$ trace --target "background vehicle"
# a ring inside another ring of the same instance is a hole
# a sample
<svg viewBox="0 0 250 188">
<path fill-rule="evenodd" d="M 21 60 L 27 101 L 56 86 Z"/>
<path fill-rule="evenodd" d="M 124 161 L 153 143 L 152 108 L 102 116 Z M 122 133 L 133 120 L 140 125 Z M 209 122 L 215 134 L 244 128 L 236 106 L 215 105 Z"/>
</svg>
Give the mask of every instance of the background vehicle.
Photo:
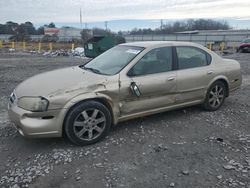
<svg viewBox="0 0 250 188">
<path fill-rule="evenodd" d="M 241 52 L 239 53 L 246 52 L 250 52 L 250 38 L 247 38 L 242 41 L 237 49 L 237 52 Z"/>
<path fill-rule="evenodd" d="M 194 43 L 180 42 L 164 42 L 157 41 L 153 42 L 142 42 L 121 44 L 105 52 L 85 65 L 57 70 L 41 74 L 33 77 L 18 85 L 10 97 L 9 112 L 10 118 L 16 125 L 20 133 L 25 136 L 34 137 L 57 137 L 62 136 L 64 132 L 73 143 L 81 145 L 94 143 L 102 139 L 107 135 L 112 124 L 138 117 L 188 106 L 201 104 L 206 110 L 213 111 L 219 109 L 223 103 L 225 98 L 233 91 L 240 87 L 242 80 L 239 63 L 235 60 L 223 59 L 215 53 L 200 45 Z"/>
</svg>

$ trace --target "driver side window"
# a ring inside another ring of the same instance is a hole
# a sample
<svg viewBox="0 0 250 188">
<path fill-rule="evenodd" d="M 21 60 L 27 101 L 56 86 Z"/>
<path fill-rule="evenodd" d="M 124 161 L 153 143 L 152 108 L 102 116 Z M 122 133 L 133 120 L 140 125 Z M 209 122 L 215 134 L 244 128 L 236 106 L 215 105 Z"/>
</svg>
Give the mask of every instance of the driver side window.
<svg viewBox="0 0 250 188">
<path fill-rule="evenodd" d="M 172 48 L 170 47 L 162 47 L 164 48 L 159 48 L 151 50 L 140 59 L 129 72 L 128 75 L 133 76 L 138 76 L 143 75 L 152 74 L 170 71 L 172 70 Z"/>
</svg>

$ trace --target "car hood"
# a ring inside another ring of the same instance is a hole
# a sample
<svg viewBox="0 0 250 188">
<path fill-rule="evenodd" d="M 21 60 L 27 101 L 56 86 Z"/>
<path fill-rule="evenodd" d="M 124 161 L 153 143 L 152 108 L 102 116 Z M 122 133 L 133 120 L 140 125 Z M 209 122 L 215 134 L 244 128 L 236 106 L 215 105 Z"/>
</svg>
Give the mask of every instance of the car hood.
<svg viewBox="0 0 250 188">
<path fill-rule="evenodd" d="M 25 96 L 50 96 L 63 93 L 81 87 L 81 89 L 86 88 L 90 88 L 91 85 L 95 85 L 105 80 L 107 76 L 103 75 L 96 74 L 82 69 L 77 66 L 65 68 L 47 72 L 34 76 L 24 81 L 16 87 L 15 92 L 18 98 Z"/>
<path fill-rule="evenodd" d="M 250 46 L 250 43 L 242 43 L 241 42 L 240 47 Z"/>
</svg>

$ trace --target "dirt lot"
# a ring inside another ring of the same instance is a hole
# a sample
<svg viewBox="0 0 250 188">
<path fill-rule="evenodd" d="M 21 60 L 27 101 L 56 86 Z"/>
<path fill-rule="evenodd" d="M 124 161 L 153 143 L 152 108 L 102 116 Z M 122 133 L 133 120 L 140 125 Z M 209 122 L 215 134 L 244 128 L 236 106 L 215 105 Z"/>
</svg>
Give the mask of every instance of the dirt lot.
<svg viewBox="0 0 250 188">
<path fill-rule="evenodd" d="M 238 60 L 242 66 L 243 82 L 242 88 L 230 96 L 219 111 L 213 112 L 207 112 L 198 107 L 192 107 L 142 118 L 120 124 L 112 130 L 110 135 L 103 141 L 94 145 L 83 147 L 75 147 L 65 139 L 60 138 L 48 139 L 26 139 L 19 135 L 8 119 L 7 112 L 8 97 L 16 85 L 32 75 L 57 68 L 81 64 L 83 60 L 78 58 L 68 57 L 45 57 L 21 53 L 8 53 L 0 52 L 0 183 L 0 187 L 16 187 L 83 187 L 87 188 L 98 187 L 134 187 L 138 188 L 151 187 L 241 187 L 250 188 L 250 67 L 250 54 L 232 54 L 225 57 Z"/>
</svg>

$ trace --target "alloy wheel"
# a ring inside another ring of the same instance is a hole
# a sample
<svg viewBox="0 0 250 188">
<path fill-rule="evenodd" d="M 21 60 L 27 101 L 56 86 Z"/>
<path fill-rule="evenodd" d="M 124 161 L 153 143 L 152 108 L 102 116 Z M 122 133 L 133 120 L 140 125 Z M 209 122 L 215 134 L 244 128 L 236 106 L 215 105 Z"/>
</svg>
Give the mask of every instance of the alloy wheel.
<svg viewBox="0 0 250 188">
<path fill-rule="evenodd" d="M 210 106 L 214 108 L 216 108 L 220 106 L 224 99 L 224 90 L 222 86 L 216 84 L 210 91 L 209 95 L 209 99 L 208 101 Z"/>
<path fill-rule="evenodd" d="M 75 133 L 76 136 L 80 139 L 85 141 L 89 141 L 93 140 L 101 135 L 105 128 L 106 124 L 106 120 L 105 116 L 103 112 L 97 109 L 93 108 L 94 109 L 87 109 L 80 113 L 75 119 L 73 125 L 73 129 Z"/>
</svg>

